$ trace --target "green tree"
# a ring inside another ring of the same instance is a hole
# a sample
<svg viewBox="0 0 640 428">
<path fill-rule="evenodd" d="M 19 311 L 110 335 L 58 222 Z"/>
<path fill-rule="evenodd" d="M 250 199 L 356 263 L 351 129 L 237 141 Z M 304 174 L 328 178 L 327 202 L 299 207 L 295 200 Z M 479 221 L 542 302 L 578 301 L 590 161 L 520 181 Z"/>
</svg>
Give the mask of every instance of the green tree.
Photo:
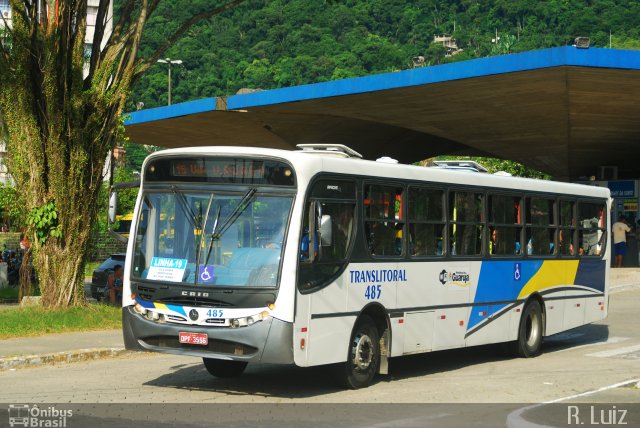
<svg viewBox="0 0 640 428">
<path fill-rule="evenodd" d="M 9 185 L 4 183 L 0 183 L 0 208 L 2 225 L 14 230 L 22 230 L 26 225 L 26 218 L 27 212 L 21 197 L 21 194 L 15 186 Z"/>
<path fill-rule="evenodd" d="M 7 38 L 0 45 L 0 111 L 9 154 L 8 167 L 21 193 L 28 215 L 34 265 L 38 271 L 43 304 L 49 308 L 83 303 L 83 269 L 96 216 L 104 162 L 117 140 L 120 117 L 133 84 L 181 37 L 197 22 L 229 10 L 244 1 L 235 0 L 216 6 L 204 1 L 192 2 L 187 9 L 176 6 L 172 12 L 175 19 L 166 22 L 167 34 L 156 41 L 155 46 L 142 54 L 140 46 L 145 25 L 158 7 L 159 0 L 123 0 L 119 5 L 111 33 L 106 31 L 110 0 L 100 0 L 96 16 L 91 54 L 85 56 L 85 38 L 87 27 L 87 0 L 11 0 L 12 27 L 7 29 Z"/>
<path fill-rule="evenodd" d="M 445 62 L 447 50 L 446 47 L 439 43 L 431 43 L 425 51 L 425 61 L 426 65 L 435 65 L 440 64 Z"/>
<path fill-rule="evenodd" d="M 126 153 L 124 162 L 126 167 L 132 175 L 136 173 L 141 171 L 143 160 L 150 154 L 160 149 L 156 146 L 149 146 L 127 142 L 123 144 Z M 116 182 L 118 180 L 113 180 Z"/>
<path fill-rule="evenodd" d="M 516 162 L 504 159 L 485 157 L 455 156 L 437 156 L 435 160 L 471 160 L 476 162 L 485 167 L 489 173 L 493 174 L 499 172 L 505 172 L 513 176 L 531 178 L 550 180 L 551 176 Z M 428 163 L 429 160 L 423 161 Z"/>
</svg>

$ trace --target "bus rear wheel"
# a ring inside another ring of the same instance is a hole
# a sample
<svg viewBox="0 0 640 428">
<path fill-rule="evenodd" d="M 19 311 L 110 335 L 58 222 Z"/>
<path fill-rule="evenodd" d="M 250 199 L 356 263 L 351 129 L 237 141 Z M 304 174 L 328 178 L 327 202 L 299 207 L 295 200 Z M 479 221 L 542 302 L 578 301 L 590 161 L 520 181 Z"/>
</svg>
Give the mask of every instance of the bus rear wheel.
<svg viewBox="0 0 640 428">
<path fill-rule="evenodd" d="M 216 377 L 225 378 L 237 377 L 241 375 L 247 366 L 247 362 L 215 359 L 209 358 L 203 358 L 203 362 L 205 367 L 210 374 Z"/>
<path fill-rule="evenodd" d="M 537 356 L 541 350 L 544 325 L 543 324 L 543 316 L 540 304 L 537 300 L 533 300 L 525 306 L 520 322 L 518 333 L 518 338 L 515 344 L 515 352 L 517 356 L 527 358 Z"/>
<path fill-rule="evenodd" d="M 358 319 L 352 332 L 348 350 L 347 361 L 339 366 L 338 373 L 340 381 L 344 387 L 352 389 L 357 389 L 369 386 L 372 382 L 379 369 L 380 363 L 380 338 L 374 321 L 368 315 L 363 315 Z"/>
</svg>

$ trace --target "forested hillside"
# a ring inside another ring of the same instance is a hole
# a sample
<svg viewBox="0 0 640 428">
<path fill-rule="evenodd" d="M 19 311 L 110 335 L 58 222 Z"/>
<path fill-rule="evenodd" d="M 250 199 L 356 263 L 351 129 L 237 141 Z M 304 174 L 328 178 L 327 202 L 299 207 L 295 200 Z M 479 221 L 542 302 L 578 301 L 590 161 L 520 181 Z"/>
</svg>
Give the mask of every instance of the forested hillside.
<svg viewBox="0 0 640 428">
<path fill-rule="evenodd" d="M 561 0 L 536 1 L 526 0 L 453 0 L 449 1 L 427 0 L 335 0 L 251 0 L 237 9 L 197 25 L 167 53 L 169 58 L 183 60 L 183 65 L 173 66 L 173 103 L 213 96 L 234 94 L 241 88 L 269 89 L 413 68 L 412 57 L 423 56 L 425 66 L 451 61 L 572 44 L 576 36 L 590 36 L 591 46 L 640 49 L 640 0 L 595 0 L 591 1 Z M 185 19 L 211 0 L 161 0 L 158 10 L 146 27 L 143 54 L 151 52 Z M 158 63 L 139 83 L 130 98 L 131 111 L 136 102 L 144 102 L 145 108 L 167 105 L 167 67 Z M 462 51 L 452 56 L 445 56 L 447 50 L 441 45 L 433 43 L 434 35 L 451 34 Z"/>
</svg>

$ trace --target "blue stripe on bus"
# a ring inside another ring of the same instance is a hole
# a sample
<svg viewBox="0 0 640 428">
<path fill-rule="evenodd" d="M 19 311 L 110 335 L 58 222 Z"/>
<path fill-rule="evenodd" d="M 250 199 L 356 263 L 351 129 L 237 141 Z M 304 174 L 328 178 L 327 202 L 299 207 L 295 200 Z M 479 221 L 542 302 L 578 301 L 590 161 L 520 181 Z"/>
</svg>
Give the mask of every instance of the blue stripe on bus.
<svg viewBox="0 0 640 428">
<path fill-rule="evenodd" d="M 170 310 L 186 317 L 187 315 L 185 311 L 184 307 L 175 305 L 166 305 L 169 310 Z"/>
<path fill-rule="evenodd" d="M 150 301 L 145 300 L 138 297 L 134 300 L 143 307 L 149 309 L 154 309 L 155 307 L 154 303 Z"/>
<path fill-rule="evenodd" d="M 469 331 L 492 315 L 504 309 L 507 305 L 491 303 L 501 301 L 517 301 L 518 297 L 525 298 L 533 291 L 539 292 L 543 290 L 556 290 L 558 286 L 565 290 L 567 285 L 577 285 L 587 287 L 604 294 L 606 267 L 606 261 L 599 259 L 582 259 L 578 262 L 575 275 L 571 274 L 570 263 L 575 267 L 576 260 L 551 260 L 543 261 L 539 260 L 527 261 L 491 261 L 482 263 L 474 300 L 474 306 L 469 315 L 467 330 Z M 561 267 L 560 272 L 568 276 L 564 278 L 557 276 L 559 264 L 566 265 L 566 269 Z M 530 284 L 525 296 L 520 296 L 524 289 L 534 279 L 533 288 Z M 520 277 L 516 280 L 516 264 L 518 264 Z M 547 263 L 545 269 L 540 270 Z"/>
<path fill-rule="evenodd" d="M 469 330 L 486 319 L 488 315 L 491 315 L 503 309 L 507 304 L 490 305 L 482 306 L 482 302 L 509 301 L 515 301 L 523 288 L 535 274 L 539 271 L 543 264 L 541 260 L 533 261 L 500 261 L 482 262 L 478 283 L 474 300 L 474 307 L 470 313 L 467 328 Z M 517 263 L 519 267 L 519 275 L 517 280 L 515 273 Z M 481 315 L 482 312 L 486 312 L 486 315 Z"/>
<path fill-rule="evenodd" d="M 592 288 L 601 292 L 604 292 L 606 271 L 606 260 L 595 260 L 581 259 L 578 268 L 575 280 L 575 284 Z"/>
</svg>

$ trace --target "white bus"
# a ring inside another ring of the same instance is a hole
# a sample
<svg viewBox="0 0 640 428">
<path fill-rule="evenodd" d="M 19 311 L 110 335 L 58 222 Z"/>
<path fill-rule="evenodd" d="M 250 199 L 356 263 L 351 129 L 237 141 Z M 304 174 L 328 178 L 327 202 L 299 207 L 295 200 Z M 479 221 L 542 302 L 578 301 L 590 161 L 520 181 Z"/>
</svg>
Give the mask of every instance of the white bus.
<svg viewBox="0 0 640 428">
<path fill-rule="evenodd" d="M 345 146 L 308 145 L 293 151 L 237 147 L 208 147 L 173 149 L 154 153 L 146 159 L 129 240 L 125 271 L 123 307 L 123 329 L 126 348 L 202 357 L 207 370 L 216 377 L 240 376 L 248 363 L 288 363 L 303 367 L 334 364 L 341 382 L 350 389 L 371 385 L 377 373 L 386 374 L 390 357 L 508 341 L 517 355 L 530 358 L 540 353 L 543 337 L 606 318 L 608 305 L 610 197 L 608 189 L 557 182 L 498 176 L 478 172 L 414 166 L 364 160 Z"/>
</svg>

